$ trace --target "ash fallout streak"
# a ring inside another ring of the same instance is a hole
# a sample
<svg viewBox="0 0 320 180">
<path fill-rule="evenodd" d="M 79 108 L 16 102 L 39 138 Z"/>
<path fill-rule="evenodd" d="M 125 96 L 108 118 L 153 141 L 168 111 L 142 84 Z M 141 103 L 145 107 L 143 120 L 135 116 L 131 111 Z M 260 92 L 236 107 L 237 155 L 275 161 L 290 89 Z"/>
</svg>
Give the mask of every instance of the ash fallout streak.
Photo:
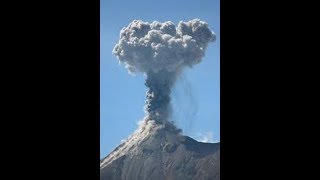
<svg viewBox="0 0 320 180">
<path fill-rule="evenodd" d="M 170 98 L 171 90 L 177 78 L 181 73 L 185 67 L 192 67 L 196 64 L 200 63 L 202 58 L 209 43 L 214 41 L 216 37 L 214 33 L 208 28 L 208 24 L 198 19 L 194 19 L 187 22 L 180 21 L 177 27 L 170 21 L 162 23 L 155 21 L 151 23 L 135 20 L 121 30 L 120 34 L 120 38 L 118 42 L 114 47 L 113 52 L 117 57 L 120 63 L 124 65 L 128 70 L 130 74 L 142 72 L 146 77 L 145 85 L 148 87 L 146 98 L 147 98 L 145 108 L 147 115 L 146 120 L 153 120 L 158 124 L 166 123 L 171 110 L 170 103 Z"/>
</svg>

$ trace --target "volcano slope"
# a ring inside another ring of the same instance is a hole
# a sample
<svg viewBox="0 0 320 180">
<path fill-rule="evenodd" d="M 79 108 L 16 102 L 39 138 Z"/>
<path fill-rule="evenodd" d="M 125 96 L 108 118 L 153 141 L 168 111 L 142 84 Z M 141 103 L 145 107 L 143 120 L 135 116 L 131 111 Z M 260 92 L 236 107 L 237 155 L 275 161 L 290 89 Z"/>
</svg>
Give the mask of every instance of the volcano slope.
<svg viewBox="0 0 320 180">
<path fill-rule="evenodd" d="M 220 143 L 204 143 L 198 142 L 190 137 L 181 135 L 181 131 L 169 122 L 165 124 L 158 124 L 153 121 L 143 121 L 137 131 L 126 140 L 100 162 L 100 180 L 220 180 Z"/>
</svg>

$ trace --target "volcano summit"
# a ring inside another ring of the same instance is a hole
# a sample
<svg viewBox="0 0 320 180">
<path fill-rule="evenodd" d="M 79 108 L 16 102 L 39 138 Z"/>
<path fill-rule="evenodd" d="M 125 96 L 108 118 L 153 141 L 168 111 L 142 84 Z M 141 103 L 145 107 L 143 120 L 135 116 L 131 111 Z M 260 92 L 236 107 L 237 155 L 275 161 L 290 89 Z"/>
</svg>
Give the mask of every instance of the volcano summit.
<svg viewBox="0 0 320 180">
<path fill-rule="evenodd" d="M 100 180 L 220 180 L 220 143 L 204 143 L 198 142 L 189 137 L 181 135 L 179 131 L 173 126 L 168 123 L 165 125 L 160 125 L 152 121 L 144 121 L 136 132 L 101 161 L 100 166 Z"/>
</svg>

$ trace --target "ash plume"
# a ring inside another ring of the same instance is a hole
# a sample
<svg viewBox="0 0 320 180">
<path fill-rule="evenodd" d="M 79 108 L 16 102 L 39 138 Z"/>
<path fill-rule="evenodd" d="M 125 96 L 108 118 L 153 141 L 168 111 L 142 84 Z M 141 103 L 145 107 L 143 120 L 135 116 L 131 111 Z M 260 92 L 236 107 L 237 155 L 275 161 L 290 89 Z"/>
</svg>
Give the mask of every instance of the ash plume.
<svg viewBox="0 0 320 180">
<path fill-rule="evenodd" d="M 120 34 L 120 38 L 118 42 L 114 47 L 113 52 L 117 57 L 120 63 L 125 65 L 131 75 L 140 72 L 146 74 L 146 79 L 145 84 L 148 88 L 146 99 L 147 97 L 145 108 L 147 115 L 146 119 L 153 120 L 158 123 L 162 123 L 166 122 L 171 111 L 170 102 L 170 94 L 173 86 L 179 75 L 185 67 L 192 67 L 196 64 L 200 63 L 202 58 L 209 43 L 214 41 L 216 36 L 208 27 L 208 24 L 198 19 L 194 19 L 187 22 L 180 21 L 177 27 L 170 21 L 162 23 L 155 21 L 151 23 L 135 20 L 121 30 Z"/>
</svg>

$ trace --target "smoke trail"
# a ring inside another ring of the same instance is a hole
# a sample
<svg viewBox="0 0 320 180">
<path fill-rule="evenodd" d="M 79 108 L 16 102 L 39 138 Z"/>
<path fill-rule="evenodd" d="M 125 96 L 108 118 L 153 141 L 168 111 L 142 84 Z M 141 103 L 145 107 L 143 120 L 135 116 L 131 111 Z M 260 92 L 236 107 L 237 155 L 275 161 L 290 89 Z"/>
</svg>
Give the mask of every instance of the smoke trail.
<svg viewBox="0 0 320 180">
<path fill-rule="evenodd" d="M 159 123 L 166 122 L 171 110 L 170 105 L 170 95 L 172 87 L 183 68 L 192 66 L 199 63 L 204 55 L 206 49 L 209 42 L 213 42 L 215 39 L 215 34 L 208 28 L 208 24 L 198 19 L 194 19 L 187 22 L 180 21 L 177 27 L 170 21 L 162 23 L 155 21 L 151 23 L 135 20 L 121 30 L 119 42 L 114 47 L 113 52 L 122 64 L 124 64 L 130 73 L 143 72 L 146 76 L 145 85 L 148 87 L 146 104 L 145 108 L 148 118 L 154 120 Z"/>
<path fill-rule="evenodd" d="M 183 128 L 186 134 L 190 133 L 193 129 L 193 122 L 196 118 L 196 117 L 198 110 L 198 104 L 197 99 L 194 93 L 194 90 L 185 73 L 181 73 L 177 80 L 177 81 L 173 87 L 171 95 L 172 99 L 171 103 L 175 108 L 170 117 L 170 119 L 172 118 L 175 122 L 180 123 L 180 127 Z M 183 120 L 183 123 L 178 121 Z"/>
</svg>

